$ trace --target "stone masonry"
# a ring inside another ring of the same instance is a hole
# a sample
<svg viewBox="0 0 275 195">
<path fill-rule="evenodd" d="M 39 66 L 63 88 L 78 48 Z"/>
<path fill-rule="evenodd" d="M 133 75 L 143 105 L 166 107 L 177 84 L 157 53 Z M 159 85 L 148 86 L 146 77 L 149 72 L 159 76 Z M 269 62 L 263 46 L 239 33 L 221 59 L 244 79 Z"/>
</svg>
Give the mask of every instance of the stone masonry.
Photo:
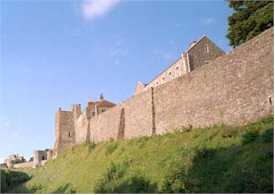
<svg viewBox="0 0 275 195">
<path fill-rule="evenodd" d="M 210 39 L 203 38 L 196 44 L 192 45 L 188 51 L 189 65 L 189 71 L 182 75 L 171 79 L 161 84 L 155 85 L 144 85 L 140 82 L 138 85 L 139 91 L 135 95 L 116 105 L 111 103 L 100 112 L 94 113 L 94 105 L 89 107 L 89 103 L 85 112 L 81 111 L 80 105 L 74 105 L 72 111 L 62 111 L 60 108 L 56 115 L 56 137 L 54 149 L 55 156 L 61 153 L 66 149 L 78 144 L 89 142 L 97 143 L 114 139 L 128 139 L 143 136 L 148 136 L 165 133 L 181 127 L 208 127 L 216 124 L 235 125 L 240 125 L 255 121 L 273 113 L 273 28 L 271 28 L 225 55 L 213 44 L 206 44 Z M 210 52 L 215 49 L 218 52 Z"/>
</svg>

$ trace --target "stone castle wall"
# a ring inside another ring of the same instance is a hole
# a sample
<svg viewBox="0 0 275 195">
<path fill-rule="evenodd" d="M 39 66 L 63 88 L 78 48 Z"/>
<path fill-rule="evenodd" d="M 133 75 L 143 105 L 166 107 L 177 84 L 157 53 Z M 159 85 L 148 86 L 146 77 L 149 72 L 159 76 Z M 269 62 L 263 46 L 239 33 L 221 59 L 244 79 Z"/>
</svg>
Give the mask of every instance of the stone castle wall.
<svg viewBox="0 0 275 195">
<path fill-rule="evenodd" d="M 255 121 L 260 118 L 272 113 L 273 91 L 273 31 L 268 31 L 236 49 L 232 52 L 226 55 L 220 57 L 184 76 L 159 87 L 155 88 L 155 97 L 156 133 L 162 133 L 181 126 L 204 127 L 219 124 L 237 125 Z"/>
<path fill-rule="evenodd" d="M 33 166 L 33 161 L 29 162 L 19 163 L 13 165 L 13 168 L 17 169 L 28 168 L 32 168 Z"/>
<path fill-rule="evenodd" d="M 75 130 L 76 128 L 75 132 L 77 132 L 76 134 L 75 141 L 76 139 L 76 144 L 84 143 L 86 141 L 88 125 L 88 120 L 86 116 L 86 113 L 82 113 L 79 117 L 75 122 L 76 126 L 75 124 Z"/>
<path fill-rule="evenodd" d="M 131 138 L 139 136 L 144 136 L 151 135 L 152 129 L 152 95 L 151 90 L 150 90 L 145 91 L 145 92 L 135 96 L 133 96 L 126 101 L 121 104 L 121 105 L 124 109 L 125 115 L 125 128 L 124 132 L 125 138 Z"/>
<path fill-rule="evenodd" d="M 142 136 L 149 136 L 155 134 L 162 134 L 180 127 L 205 127 L 217 124 L 238 125 L 255 121 L 265 116 L 273 113 L 273 27 L 237 48 L 230 53 L 219 57 L 215 60 L 213 60 L 203 66 L 176 79 L 131 97 L 127 100 L 105 112 L 95 117 L 87 118 L 83 112 L 76 121 L 76 129 L 69 118 L 67 122 L 61 123 L 60 130 L 68 131 L 75 130 L 75 144 L 77 144 L 89 141 L 97 143 L 111 139 L 132 138 Z M 61 139 L 57 136 L 57 142 L 67 139 Z M 63 146 L 66 142 L 58 144 Z"/>
<path fill-rule="evenodd" d="M 90 131 L 89 135 L 90 139 L 88 139 L 92 142 L 98 143 L 99 142 L 108 140 L 112 138 L 115 139 L 117 138 L 118 128 L 119 128 L 120 116 L 120 107 L 118 106 L 113 108 L 97 116 L 90 119 Z"/>
</svg>

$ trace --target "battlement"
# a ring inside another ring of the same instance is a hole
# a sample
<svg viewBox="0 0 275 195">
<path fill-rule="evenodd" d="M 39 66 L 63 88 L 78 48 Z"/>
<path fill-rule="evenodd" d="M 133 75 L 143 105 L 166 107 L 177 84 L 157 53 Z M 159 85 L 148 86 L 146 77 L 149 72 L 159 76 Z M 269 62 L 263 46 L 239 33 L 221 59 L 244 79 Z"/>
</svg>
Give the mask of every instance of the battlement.
<svg viewBox="0 0 275 195">
<path fill-rule="evenodd" d="M 190 47 L 187 53 L 183 54 L 182 58 L 189 60 L 190 66 L 185 69 L 188 73 L 175 77 L 169 77 L 166 82 L 157 85 L 153 84 L 159 79 L 154 80 L 146 86 L 141 83 L 138 84 L 137 88 L 140 92 L 117 105 L 112 103 L 107 105 L 103 98 L 95 102 L 89 102 L 85 112 L 81 113 L 81 109 L 80 105 L 73 106 L 72 111 L 66 112 L 59 110 L 56 116 L 56 135 L 55 150 L 59 153 L 76 144 L 91 142 L 97 143 L 111 139 L 128 139 L 141 136 L 148 136 L 166 133 L 180 127 L 205 127 L 218 124 L 235 125 L 240 125 L 255 121 L 273 113 L 273 28 L 271 28 L 227 54 L 214 45 L 208 44 L 208 48 L 203 46 L 210 41 L 206 36 Z M 177 64 L 183 64 L 183 60 L 180 60 L 170 67 L 177 67 Z M 208 54 L 212 49 L 218 52 L 212 52 L 211 57 L 207 59 Z M 169 74 L 170 69 L 168 68 L 163 74 Z M 73 138 L 67 137 L 70 131 Z M 106 110 L 101 110 L 97 108 L 108 109 Z"/>
</svg>

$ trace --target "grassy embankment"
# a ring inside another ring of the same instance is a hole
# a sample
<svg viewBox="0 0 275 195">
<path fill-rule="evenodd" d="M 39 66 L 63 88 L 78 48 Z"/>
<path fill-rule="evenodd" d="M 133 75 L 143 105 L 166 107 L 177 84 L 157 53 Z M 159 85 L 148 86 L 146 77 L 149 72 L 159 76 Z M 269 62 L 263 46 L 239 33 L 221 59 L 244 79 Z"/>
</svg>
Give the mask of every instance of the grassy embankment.
<svg viewBox="0 0 275 195">
<path fill-rule="evenodd" d="M 131 140 L 112 141 L 96 145 L 86 144 L 75 147 L 56 159 L 48 162 L 46 166 L 26 171 L 32 178 L 27 182 L 16 187 L 9 188 L 9 192 L 62 193 L 124 192 L 134 193 L 139 192 L 151 193 L 156 192 L 199 192 L 203 193 L 220 192 L 273 192 L 273 116 L 255 123 L 242 127 L 215 126 L 210 128 L 194 129 L 179 129 L 174 132 L 165 135 L 139 138 Z"/>
</svg>

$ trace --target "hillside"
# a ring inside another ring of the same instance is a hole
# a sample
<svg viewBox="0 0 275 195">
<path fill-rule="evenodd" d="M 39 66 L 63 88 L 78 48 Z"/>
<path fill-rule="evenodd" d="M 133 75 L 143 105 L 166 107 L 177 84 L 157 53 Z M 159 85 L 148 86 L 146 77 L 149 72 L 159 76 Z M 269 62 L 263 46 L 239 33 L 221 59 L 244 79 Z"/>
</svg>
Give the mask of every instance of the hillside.
<svg viewBox="0 0 275 195">
<path fill-rule="evenodd" d="M 24 170 L 32 178 L 27 182 L 9 190 L 11 192 L 62 193 L 125 192 L 133 193 L 140 192 L 199 192 L 203 193 L 220 192 L 273 192 L 273 117 L 268 117 L 261 121 L 242 127 L 217 126 L 203 129 L 179 129 L 172 133 L 159 136 L 138 138 L 132 140 L 112 141 L 96 145 L 88 144 L 78 146 L 46 164 L 46 166 L 31 170 Z"/>
</svg>

